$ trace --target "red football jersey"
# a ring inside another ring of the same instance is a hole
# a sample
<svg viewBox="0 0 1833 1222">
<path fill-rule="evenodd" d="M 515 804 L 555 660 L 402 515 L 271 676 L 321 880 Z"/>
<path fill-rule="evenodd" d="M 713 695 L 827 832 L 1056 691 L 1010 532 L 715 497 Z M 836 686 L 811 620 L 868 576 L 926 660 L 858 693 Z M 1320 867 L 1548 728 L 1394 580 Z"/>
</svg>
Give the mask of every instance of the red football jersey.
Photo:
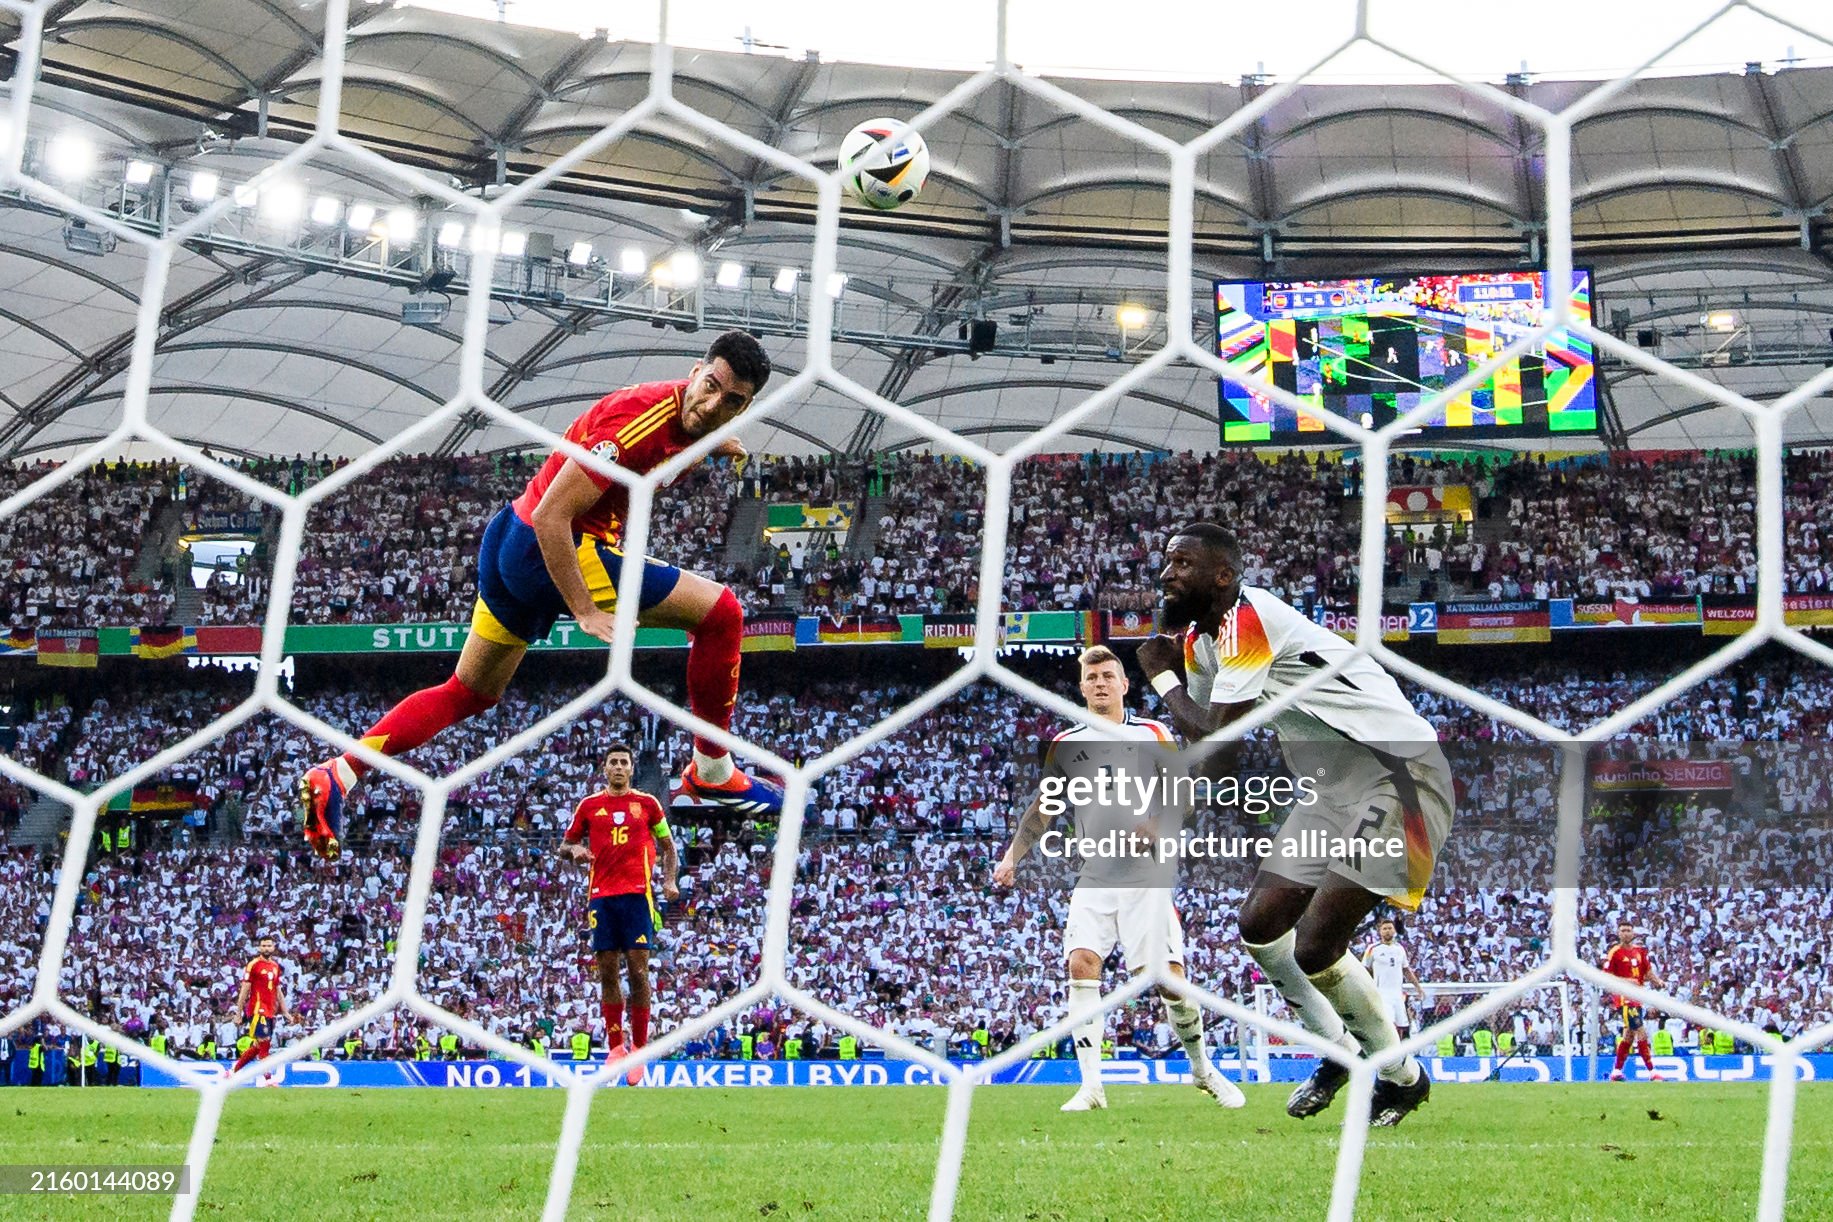
<svg viewBox="0 0 1833 1222">
<path fill-rule="evenodd" d="M 694 442 L 680 422 L 681 396 L 687 385 L 686 380 L 630 386 L 607 395 L 579 416 L 566 430 L 566 438 L 596 455 L 639 474 L 649 472 Z M 586 474 L 603 491 L 600 499 L 571 523 L 574 533 L 617 543 L 628 507 L 628 491 L 623 485 L 586 468 Z M 514 513 L 526 524 L 532 525 L 534 511 L 569 457 L 556 451 L 545 462 L 513 504 Z"/>
<path fill-rule="evenodd" d="M 1624 947 L 1620 944 L 1612 948 L 1604 968 L 1607 973 L 1640 985 L 1646 982 L 1651 968 L 1651 958 L 1648 950 L 1641 946 Z"/>
<path fill-rule="evenodd" d="M 591 899 L 609 896 L 649 893 L 655 856 L 655 836 L 669 836 L 662 805 L 651 794 L 633 790 L 615 797 L 600 790 L 579 803 L 564 839 L 568 843 L 586 842 L 592 857 Z"/>
<path fill-rule="evenodd" d="M 274 960 L 257 957 L 248 964 L 244 972 L 244 981 L 250 987 L 246 1009 L 246 1017 L 272 1017 L 278 1013 L 278 991 L 281 969 L 279 964 Z"/>
</svg>

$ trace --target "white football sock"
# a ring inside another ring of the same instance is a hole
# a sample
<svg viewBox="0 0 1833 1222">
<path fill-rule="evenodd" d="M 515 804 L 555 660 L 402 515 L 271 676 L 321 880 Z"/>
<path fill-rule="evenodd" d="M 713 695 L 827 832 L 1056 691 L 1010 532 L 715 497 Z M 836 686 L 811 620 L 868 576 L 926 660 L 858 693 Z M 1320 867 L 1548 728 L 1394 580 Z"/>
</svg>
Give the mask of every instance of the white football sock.
<svg viewBox="0 0 1833 1222">
<path fill-rule="evenodd" d="M 1260 967 L 1268 982 L 1274 986 L 1295 1012 L 1302 1026 L 1325 1040 L 1337 1043 L 1353 1053 L 1362 1051 L 1336 1008 L 1310 981 L 1297 963 L 1294 953 L 1296 934 L 1290 930 L 1273 942 L 1262 945 L 1244 944 L 1245 948 Z"/>
<path fill-rule="evenodd" d="M 1367 1055 L 1372 1058 L 1399 1043 L 1399 1037 L 1388 1010 L 1366 968 L 1351 954 L 1346 953 L 1337 963 L 1309 977 L 1310 981 L 1335 1009 Z M 1403 1086 L 1416 1082 L 1420 1069 L 1415 1059 L 1408 1057 L 1396 1064 L 1382 1068 L 1378 1074 L 1384 1079 Z"/>
<path fill-rule="evenodd" d="M 1196 1004 L 1184 998 L 1165 998 L 1165 1006 L 1172 1026 L 1184 1048 L 1190 1063 L 1193 1075 L 1200 1075 L 1209 1063 L 1205 1050 L 1202 1011 Z"/>
<path fill-rule="evenodd" d="M 707 756 L 696 748 L 693 753 L 693 760 L 696 776 L 703 782 L 710 785 L 720 785 L 729 780 L 735 768 L 730 753 L 723 753 L 717 756 Z"/>
<path fill-rule="evenodd" d="M 1102 1090 L 1101 1066 L 1102 1056 L 1101 1046 L 1105 1016 L 1097 1011 L 1071 1030 L 1083 1088 L 1098 1091 Z M 1069 984 L 1069 1013 L 1073 1015 L 1098 1007 L 1101 994 L 1100 981 L 1072 979 Z"/>
</svg>

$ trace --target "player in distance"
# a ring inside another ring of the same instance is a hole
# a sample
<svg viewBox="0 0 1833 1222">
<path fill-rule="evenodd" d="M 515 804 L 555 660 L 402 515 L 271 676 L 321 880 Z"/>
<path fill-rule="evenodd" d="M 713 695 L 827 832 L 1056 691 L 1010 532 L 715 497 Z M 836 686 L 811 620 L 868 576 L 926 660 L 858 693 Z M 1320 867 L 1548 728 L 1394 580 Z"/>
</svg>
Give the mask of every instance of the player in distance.
<svg viewBox="0 0 1833 1222">
<path fill-rule="evenodd" d="M 272 1025 L 275 1018 L 292 1020 L 280 982 L 282 968 L 275 958 L 277 943 L 272 936 L 260 938 L 257 947 L 257 955 L 245 966 L 234 1006 L 236 1018 L 251 1042 L 232 1065 L 231 1073 L 236 1072 L 252 1061 L 268 1056 L 271 1051 Z"/>
<path fill-rule="evenodd" d="M 1615 1062 L 1609 1080 L 1625 1081 L 1624 1067 L 1633 1045 L 1652 1082 L 1664 1080 L 1653 1066 L 1651 1045 L 1642 1004 L 1620 994 L 1611 996 L 1609 1000 L 1621 1023 L 1621 1031 L 1615 1050 Z M 1617 933 L 1618 940 L 1606 957 L 1602 967 L 1607 973 L 1635 984 L 1655 988 L 1661 988 L 1661 981 L 1654 968 L 1647 948 L 1637 944 L 1637 932 L 1632 922 L 1619 922 Z"/>
<path fill-rule="evenodd" d="M 1423 1006 L 1428 999 L 1423 984 L 1412 968 L 1407 950 L 1398 940 L 1396 921 L 1383 918 L 1377 925 L 1378 940 L 1363 953 L 1362 962 L 1368 970 L 1397 1030 L 1400 1039 L 1404 1040 L 1410 1033 L 1412 1022 L 1406 1006 L 1403 984 L 1410 984 Z"/>
<path fill-rule="evenodd" d="M 420 746 L 444 729 L 495 706 L 530 645 L 545 638 L 559 617 L 570 613 L 586 634 L 612 642 L 618 578 L 626 561 L 620 544 L 629 497 L 624 486 L 555 451 L 514 502 L 501 508 L 483 531 L 478 560 L 478 600 L 454 675 L 443 684 L 408 695 L 363 734 L 361 742 L 391 757 Z M 768 357 L 749 332 L 729 331 L 716 338 L 685 380 L 629 386 L 600 400 L 569 425 L 565 437 L 596 456 L 639 474 L 651 471 L 745 411 L 771 374 Z M 686 678 L 690 710 L 721 729 L 728 729 L 738 689 L 743 613 L 735 594 L 722 584 L 644 556 L 640 595 L 641 625 L 687 630 L 691 637 Z M 320 856 L 334 861 L 339 854 L 347 799 L 370 765 L 346 752 L 309 769 L 299 782 L 298 805 L 305 838 Z M 725 747 L 696 735 L 693 758 L 682 776 L 687 791 L 750 817 L 781 811 L 781 789 L 738 771 Z M 745 449 L 730 439 L 714 454 L 742 459 Z M 658 521 L 658 538 L 669 525 Z"/>
<path fill-rule="evenodd" d="M 1328 680 L 1271 721 L 1292 776 L 1316 778 L 1316 801 L 1293 806 L 1275 839 L 1303 844 L 1322 833 L 1359 849 L 1340 858 L 1275 852 L 1261 863 L 1237 919 L 1244 946 L 1308 1031 L 1372 1059 L 1396 1045 L 1400 1038 L 1371 976 L 1349 949 L 1356 928 L 1383 901 L 1408 911 L 1416 909 L 1453 816 L 1451 779 L 1433 727 L 1416 713 L 1389 673 L 1358 654 Z M 1233 534 L 1209 522 L 1185 526 L 1169 543 L 1161 579 L 1167 625 L 1187 625 L 1181 639 L 1161 634 L 1141 643 L 1138 661 L 1191 746 L 1247 715 L 1258 703 L 1276 699 L 1355 651 L 1347 641 L 1313 623 L 1270 592 L 1241 583 L 1241 553 Z M 1394 1125 L 1427 1100 L 1431 1083 L 1416 1058 L 1408 1057 L 1380 1069 L 1371 1107 L 1371 1124 Z M 1326 1109 L 1349 1074 L 1334 1060 L 1325 1059 L 1287 1101 L 1288 1114 L 1303 1119 Z M 1224 747 L 1205 762 L 1211 776 L 1228 767 L 1236 752 Z M 1377 839 L 1400 850 L 1379 859 L 1362 851 Z"/>
<path fill-rule="evenodd" d="M 613 743 L 603 761 L 604 788 L 578 803 L 559 851 L 563 859 L 589 866 L 591 875 L 587 927 L 600 981 L 600 1005 L 609 1059 L 613 1060 L 649 1042 L 652 1000 L 648 958 L 662 924 L 654 904 L 652 877 L 659 845 L 665 899 L 677 900 L 678 854 L 662 807 L 654 796 L 631 787 L 635 759 L 627 744 Z M 626 1033 L 626 996 L 620 987 L 627 975 L 629 1025 Z M 640 1081 L 641 1070 L 630 1070 L 630 1082 Z"/>
<path fill-rule="evenodd" d="M 1061 1111 L 1088 1111 L 1107 1107 L 1101 1075 L 1101 1046 L 1106 1017 L 1098 1011 L 1102 964 L 1117 944 L 1122 947 L 1128 971 L 1136 975 L 1152 965 L 1154 944 L 1161 948 L 1169 974 L 1183 978 L 1183 933 L 1167 886 L 1147 872 L 1139 886 L 1093 886 L 1079 881 L 1073 892 L 1064 932 L 1071 1013 L 1088 1015 L 1072 1034 L 1082 1085 Z M 1110 724 L 1096 732 L 1078 723 L 1060 732 L 1053 740 L 1045 767 L 1061 776 L 1065 755 L 1082 743 L 1135 742 L 1171 745 L 1172 735 L 1162 723 L 1137 717 L 1126 710 L 1125 698 L 1130 686 L 1119 658 L 1106 647 L 1097 645 L 1079 655 L 1080 688 L 1087 710 Z M 1162 996 L 1171 1023 L 1187 1054 L 1195 1084 L 1225 1107 L 1241 1107 L 1246 1097 L 1210 1062 L 1204 1047 L 1201 1008 L 1166 987 Z M 993 880 L 1000 888 L 1014 885 L 1017 868 L 1050 826 L 1040 792 L 1021 817 L 1012 842 L 993 870 Z"/>
</svg>

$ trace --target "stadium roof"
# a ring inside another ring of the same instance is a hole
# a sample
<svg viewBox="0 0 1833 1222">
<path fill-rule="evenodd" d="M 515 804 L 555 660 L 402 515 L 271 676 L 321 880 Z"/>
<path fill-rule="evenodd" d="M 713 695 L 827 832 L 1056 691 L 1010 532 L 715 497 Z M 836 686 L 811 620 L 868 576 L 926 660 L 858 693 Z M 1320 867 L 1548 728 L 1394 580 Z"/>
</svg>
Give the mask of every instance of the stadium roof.
<svg viewBox="0 0 1833 1222">
<path fill-rule="evenodd" d="M 462 295 L 444 323 L 403 324 L 402 303 L 446 300 L 420 288 L 432 267 L 467 274 L 463 216 L 429 193 L 427 179 L 487 198 L 537 172 L 642 101 L 651 87 L 649 45 L 360 2 L 350 8 L 340 130 L 423 178 L 409 180 L 362 156 L 321 150 L 175 257 L 152 375 L 152 419 L 182 437 L 245 453 L 353 452 L 399 433 L 457 392 Z M 995 80 L 925 127 L 936 168 L 920 200 L 894 214 L 844 213 L 836 363 L 845 377 L 998 448 L 1116 378 L 1163 339 L 1168 174 L 1163 156 L 1035 93 Z M 1825 213 L 1833 198 L 1833 68 L 1769 63 L 1708 75 L 1655 75 L 1602 99 L 1574 131 L 1572 184 L 1578 261 L 1596 268 L 1595 317 L 1712 381 L 1759 400 L 1777 397 L 1833 360 L 1833 281 Z M 684 372 L 712 329 L 733 321 L 760 329 L 782 369 L 803 365 L 799 318 L 809 285 L 814 195 L 807 182 L 666 115 L 587 155 L 506 218 L 518 241 L 554 241 L 552 262 L 499 257 L 483 382 L 499 401 L 555 429 L 607 388 Z M 1197 165 L 1193 282 L 1168 307 L 1202 312 L 1211 279 L 1513 266 L 1541 257 L 1546 215 L 1543 134 L 1482 90 L 1438 81 L 1386 80 L 1321 79 L 1285 94 Z M 70 133 L 98 149 L 95 167 L 58 184 L 91 205 L 188 220 L 200 170 L 228 193 L 304 143 L 321 93 L 321 9 L 272 0 L 84 0 L 52 4 L 27 134 L 26 166 L 48 178 Z M 90 255 L 57 211 L 9 192 L 0 219 L 0 454 L 64 453 L 115 425 L 146 253 L 132 242 Z M 910 118 L 969 80 L 971 69 L 840 63 L 756 45 L 749 51 L 677 50 L 673 94 L 692 108 L 782 152 L 828 164 L 847 129 L 879 114 Z M 1279 87 L 1278 80 L 1171 81 L 1058 75 L 1052 85 L 1143 128 L 1185 142 Z M 1613 436 L 1641 448 L 1748 445 L 1749 424 L 1687 384 L 1622 367 L 1607 371 Z M 1084 423 L 1077 445 L 1205 449 L 1216 444 L 1216 388 L 1208 371 L 1172 369 Z M 913 435 L 823 388 L 747 437 L 754 448 L 800 451 L 914 443 Z M 1516 76 L 1499 89 L 1556 112 L 1587 98 L 1599 84 Z M 454 451 L 524 445 L 515 430 L 473 419 L 429 441 Z M 414 237 L 388 245 L 344 224 L 353 205 L 407 213 Z M 1820 400 L 1791 419 L 1794 440 L 1833 440 L 1833 405 Z M 971 356 L 960 325 L 974 317 L 998 324 L 995 350 Z M 1827 54 L 1825 45 L 1786 29 L 1796 61 Z M 131 161 L 152 167 L 150 184 L 122 184 Z M 781 268 L 800 272 L 794 295 L 774 292 Z M 312 219 L 319 198 L 334 201 L 335 220 Z M 8 47 L 18 48 L 18 17 L 5 13 Z M 699 271 L 670 262 L 684 250 L 698 255 Z"/>
</svg>

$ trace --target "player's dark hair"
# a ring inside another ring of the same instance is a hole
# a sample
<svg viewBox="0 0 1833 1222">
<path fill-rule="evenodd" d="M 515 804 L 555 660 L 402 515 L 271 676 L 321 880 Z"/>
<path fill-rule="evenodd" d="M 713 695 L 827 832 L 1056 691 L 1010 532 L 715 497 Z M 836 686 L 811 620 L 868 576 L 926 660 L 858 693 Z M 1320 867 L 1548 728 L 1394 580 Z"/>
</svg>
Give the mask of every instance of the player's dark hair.
<svg viewBox="0 0 1833 1222">
<path fill-rule="evenodd" d="M 744 330 L 730 330 L 716 337 L 705 353 L 704 362 L 708 364 L 723 358 L 738 378 L 752 385 L 754 392 L 761 392 L 771 373 L 771 362 L 757 338 Z"/>
<path fill-rule="evenodd" d="M 1208 552 L 1226 557 L 1232 561 L 1238 561 L 1240 556 L 1239 544 L 1234 534 L 1220 525 L 1207 522 L 1195 522 L 1179 527 L 1173 534 L 1178 537 L 1184 537 L 1197 541 Z"/>
<path fill-rule="evenodd" d="M 611 756 L 621 754 L 628 756 L 634 764 L 635 752 L 627 743 L 620 740 L 611 742 L 606 748 L 604 762 L 608 763 Z"/>
</svg>

